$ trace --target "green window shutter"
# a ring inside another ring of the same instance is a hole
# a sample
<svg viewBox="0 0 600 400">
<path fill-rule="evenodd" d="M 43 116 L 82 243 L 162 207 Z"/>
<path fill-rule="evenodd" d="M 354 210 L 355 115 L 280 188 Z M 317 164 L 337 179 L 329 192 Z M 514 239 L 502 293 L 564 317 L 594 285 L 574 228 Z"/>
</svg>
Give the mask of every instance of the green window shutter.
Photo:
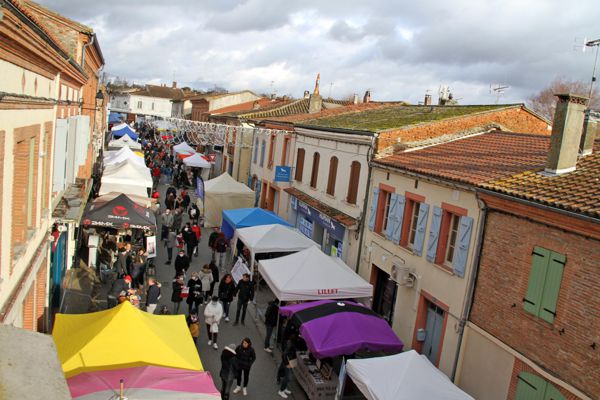
<svg viewBox="0 0 600 400">
<path fill-rule="evenodd" d="M 525 372 L 521 372 L 518 377 L 517 389 L 516 394 L 516 400 L 544 400 L 544 394 L 546 390 L 547 382 L 542 378 L 533 374 Z"/>
<path fill-rule="evenodd" d="M 548 263 L 551 252 L 540 247 L 535 247 L 532 254 L 532 265 L 529 277 L 527 292 L 523 300 L 524 302 L 524 309 L 537 317 L 540 311 L 546 276 Z"/>
<path fill-rule="evenodd" d="M 556 307 L 558 300 L 561 282 L 566 259 L 564 255 L 555 252 L 551 252 L 549 259 L 544 287 L 541 301 L 541 305 L 539 313 L 539 317 L 550 323 L 553 323 L 556 313 Z"/>
<path fill-rule="evenodd" d="M 560 392 L 558 390 L 556 387 L 549 383 L 548 382 L 545 394 L 543 400 L 566 400 L 565 396 Z"/>
</svg>

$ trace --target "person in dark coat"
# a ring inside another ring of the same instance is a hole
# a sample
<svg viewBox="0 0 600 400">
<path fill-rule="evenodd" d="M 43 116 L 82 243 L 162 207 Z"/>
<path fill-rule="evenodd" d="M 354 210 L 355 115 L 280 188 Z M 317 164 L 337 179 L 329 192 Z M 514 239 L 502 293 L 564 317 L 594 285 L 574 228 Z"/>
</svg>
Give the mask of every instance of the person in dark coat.
<svg viewBox="0 0 600 400">
<path fill-rule="evenodd" d="M 172 226 L 175 231 L 178 232 L 180 231 L 182 226 L 183 218 L 181 211 L 181 209 L 177 208 L 176 207 L 173 213 L 173 224 Z"/>
<path fill-rule="evenodd" d="M 179 251 L 174 263 L 176 275 L 181 275 L 185 276 L 187 270 L 189 269 L 190 265 L 190 259 L 185 253 L 183 249 L 179 249 Z"/>
<path fill-rule="evenodd" d="M 225 346 L 221 355 L 221 365 L 220 376 L 222 381 L 221 392 L 221 398 L 224 400 L 229 400 L 231 387 L 237 374 L 237 361 L 235 348 L 235 344 L 231 344 L 226 346 Z"/>
<path fill-rule="evenodd" d="M 120 278 L 126 275 L 129 275 L 132 261 L 130 249 L 132 245 L 127 244 L 122 248 L 120 250 L 115 264 L 117 272 L 117 276 Z"/>
<path fill-rule="evenodd" d="M 113 284 L 107 296 L 107 308 L 111 308 L 115 307 L 118 303 L 118 299 L 122 292 L 129 293 L 131 289 L 131 285 L 132 279 L 130 275 L 125 275 L 125 276 L 116 280 Z"/>
<path fill-rule="evenodd" d="M 246 337 L 242 341 L 240 345 L 235 349 L 238 366 L 236 379 L 237 381 L 237 385 L 233 392 L 235 394 L 243 390 L 243 395 L 247 396 L 247 387 L 249 380 L 249 373 L 252 365 L 256 359 L 256 355 L 254 350 L 252 347 L 252 343 L 250 339 Z M 242 384 L 242 375 L 243 377 L 243 387 Z"/>
<path fill-rule="evenodd" d="M 191 200 L 189 195 L 188 195 L 187 191 L 183 190 L 182 189 L 181 196 L 182 201 L 181 203 L 181 207 L 185 210 L 187 209 L 190 204 Z"/>
<path fill-rule="evenodd" d="M 213 244 L 214 248 L 214 250 L 219 256 L 218 255 L 219 260 L 218 263 L 219 267 L 222 267 L 224 262 L 226 253 L 229 247 L 229 243 L 223 232 L 219 232 L 219 233 Z"/>
<path fill-rule="evenodd" d="M 177 276 L 173 281 L 172 286 L 173 292 L 172 290 L 172 295 L 171 300 L 173 303 L 173 314 L 178 314 L 179 309 L 182 299 L 181 295 L 184 284 L 183 276 Z"/>
<path fill-rule="evenodd" d="M 196 233 L 192 229 L 191 225 L 188 221 L 182 230 L 182 236 L 184 241 L 186 245 L 187 255 L 190 260 L 191 260 L 195 249 L 198 243 Z"/>
<path fill-rule="evenodd" d="M 272 351 L 270 347 L 270 340 L 274 329 L 278 322 L 279 302 L 276 298 L 268 304 L 265 314 L 265 319 L 266 333 L 264 345 L 264 351 L 271 353 Z"/>
<path fill-rule="evenodd" d="M 223 305 L 224 312 L 225 318 L 225 322 L 229 322 L 229 308 L 232 301 L 235 295 L 236 287 L 235 283 L 231 274 L 226 274 L 220 282 L 218 289 L 218 296 Z"/>
<path fill-rule="evenodd" d="M 190 208 L 189 206 L 188 214 L 189 218 L 193 225 L 195 223 L 197 224 L 200 215 L 200 211 L 196 204 L 191 204 Z"/>
<path fill-rule="evenodd" d="M 234 325 L 238 324 L 240 320 L 240 313 L 241 315 L 241 321 L 242 325 L 245 325 L 245 317 L 247 309 L 248 302 L 253 299 L 254 295 L 254 287 L 253 282 L 250 281 L 250 275 L 246 272 L 238 283 L 236 287 L 236 293 L 238 298 L 236 312 L 236 317 Z"/>
<path fill-rule="evenodd" d="M 154 314 L 159 300 L 161 296 L 161 285 L 159 281 L 158 283 L 154 277 L 150 277 L 148 280 L 148 287 L 146 299 L 146 311 L 151 314 Z"/>
<path fill-rule="evenodd" d="M 177 195 L 177 191 L 175 187 L 171 186 L 169 186 L 166 191 L 165 198 L 165 199 L 168 198 L 169 194 L 171 194 L 175 197 Z"/>
<path fill-rule="evenodd" d="M 215 248 L 214 243 L 218 237 L 219 235 L 219 228 L 215 227 L 209 236 L 208 241 L 208 246 L 212 251 L 212 257 L 211 261 L 215 262 Z"/>
<path fill-rule="evenodd" d="M 219 270 L 217 266 L 214 262 L 209 263 L 209 267 L 212 273 L 213 279 L 213 280 L 210 285 L 210 290 L 209 295 L 212 297 L 216 283 L 219 282 Z"/>
<path fill-rule="evenodd" d="M 282 360 L 277 373 L 277 383 L 280 384 L 278 395 L 283 398 L 287 398 L 291 391 L 287 389 L 291 369 L 294 368 L 295 360 L 297 360 L 296 345 L 296 338 L 295 334 L 287 340 L 282 353 Z"/>
<path fill-rule="evenodd" d="M 191 277 L 187 284 L 189 289 L 189 294 L 186 300 L 189 308 L 189 314 L 197 313 L 198 307 L 203 304 L 203 300 L 202 283 L 197 272 L 192 272 Z"/>
</svg>

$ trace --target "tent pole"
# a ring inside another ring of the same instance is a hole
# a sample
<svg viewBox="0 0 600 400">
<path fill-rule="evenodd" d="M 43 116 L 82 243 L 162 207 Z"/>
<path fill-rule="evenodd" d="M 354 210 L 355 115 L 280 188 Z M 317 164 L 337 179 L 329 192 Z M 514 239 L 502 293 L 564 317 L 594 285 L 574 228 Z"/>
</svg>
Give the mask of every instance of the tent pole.
<svg viewBox="0 0 600 400">
<path fill-rule="evenodd" d="M 119 400 L 124 400 L 124 379 L 120 379 L 120 389 Z"/>
</svg>

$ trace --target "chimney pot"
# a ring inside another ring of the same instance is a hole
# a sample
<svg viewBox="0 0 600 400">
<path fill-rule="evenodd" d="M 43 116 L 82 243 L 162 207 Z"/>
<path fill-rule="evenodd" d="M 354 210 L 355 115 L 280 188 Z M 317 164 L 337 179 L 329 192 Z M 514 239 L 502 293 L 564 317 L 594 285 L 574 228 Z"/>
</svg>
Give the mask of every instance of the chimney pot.
<svg viewBox="0 0 600 400">
<path fill-rule="evenodd" d="M 310 96 L 310 92 L 307 90 L 305 90 L 304 93 L 304 99 L 308 99 Z"/>
<path fill-rule="evenodd" d="M 431 105 L 432 103 L 432 96 L 430 94 L 426 94 L 424 98 L 424 105 L 427 106 Z"/>
<path fill-rule="evenodd" d="M 370 103 L 371 97 L 371 95 L 370 90 L 367 90 L 364 95 L 363 99 L 363 103 Z"/>
<path fill-rule="evenodd" d="M 554 175 L 570 172 L 575 170 L 576 166 L 584 118 L 584 110 L 586 109 L 589 98 L 572 94 L 555 94 L 558 98 L 553 123 L 550 147 L 546 163 L 545 172 Z"/>
<path fill-rule="evenodd" d="M 173 89 L 177 88 L 177 83 L 178 82 L 174 81 L 172 83 L 172 88 L 175 88 Z"/>
<path fill-rule="evenodd" d="M 595 139 L 598 137 L 598 132 L 599 128 L 598 123 L 600 120 L 600 113 L 591 110 L 587 110 L 585 114 L 583 129 L 582 135 L 579 148 L 580 155 L 584 156 L 588 155 L 592 153 Z"/>
<path fill-rule="evenodd" d="M 353 104 L 358 104 L 359 100 L 359 98 L 358 94 L 355 93 L 353 97 Z"/>
</svg>

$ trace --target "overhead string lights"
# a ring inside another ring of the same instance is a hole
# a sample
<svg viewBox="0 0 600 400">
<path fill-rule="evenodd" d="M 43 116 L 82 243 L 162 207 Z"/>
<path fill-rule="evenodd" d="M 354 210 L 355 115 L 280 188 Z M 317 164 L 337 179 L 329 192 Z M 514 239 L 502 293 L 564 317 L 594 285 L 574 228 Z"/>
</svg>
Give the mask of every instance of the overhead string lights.
<svg viewBox="0 0 600 400">
<path fill-rule="evenodd" d="M 176 144 L 185 141 L 189 144 L 196 145 L 231 146 L 245 148 L 250 148 L 254 145 L 252 142 L 260 138 L 260 140 L 265 139 L 273 135 L 288 135 L 290 131 L 268 129 L 264 128 L 236 126 L 189 120 L 177 118 L 167 118 L 163 120 L 156 119 L 154 120 L 146 120 L 148 124 L 159 132 L 158 136 L 163 141 L 171 142 Z"/>
</svg>

